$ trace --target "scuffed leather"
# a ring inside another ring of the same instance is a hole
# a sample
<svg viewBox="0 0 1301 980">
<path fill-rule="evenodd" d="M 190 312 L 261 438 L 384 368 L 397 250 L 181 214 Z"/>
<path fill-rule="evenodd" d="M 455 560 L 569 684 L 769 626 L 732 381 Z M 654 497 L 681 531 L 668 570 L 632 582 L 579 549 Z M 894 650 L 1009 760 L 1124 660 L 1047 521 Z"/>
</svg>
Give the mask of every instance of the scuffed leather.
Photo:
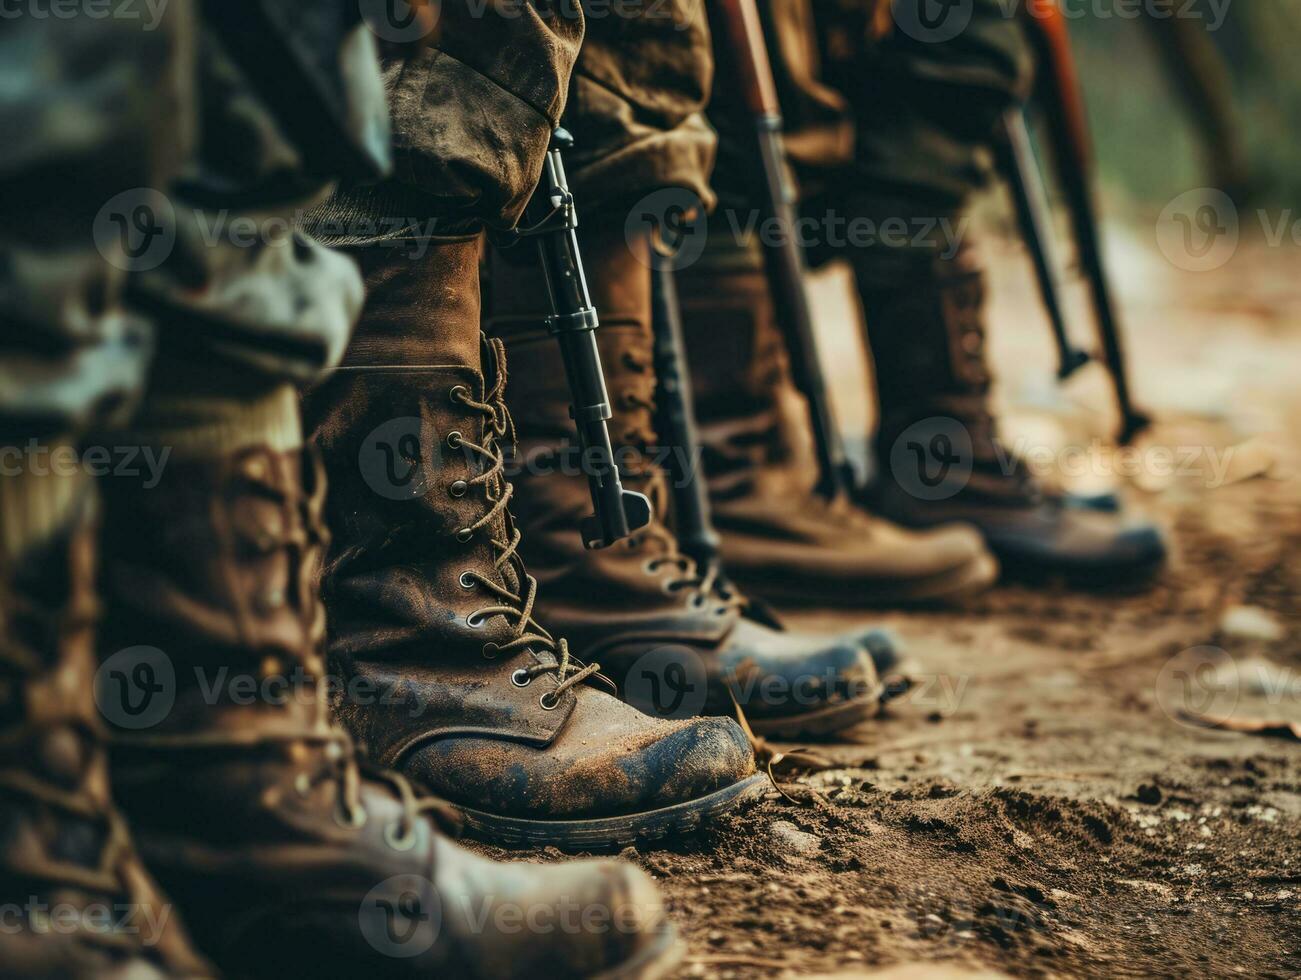
<svg viewBox="0 0 1301 980">
<path fill-rule="evenodd" d="M 568 417 L 569 394 L 557 345 L 540 324 L 545 301 L 537 270 L 520 257 L 493 256 L 490 330 L 510 339 L 520 380 L 511 389 L 519 426 L 518 459 L 520 495 L 517 513 L 525 534 L 527 558 L 544 586 L 540 607 L 547 619 L 559 625 L 583 657 L 600 661 L 620 681 L 643 654 L 668 645 L 695 651 L 710 683 L 710 710 L 728 712 L 733 708 L 726 687 L 737 673 L 758 667 L 766 678 L 818 677 L 819 683 L 803 685 L 817 696 L 873 689 L 872 669 L 861 647 L 853 640 L 792 634 L 759 623 L 750 617 L 745 601 L 730 591 L 703 588 L 699 572 L 680 552 L 667 523 L 672 501 L 652 419 L 656 390 L 650 317 L 649 238 L 625 242 L 621 228 L 607 224 L 583 229 L 588 277 L 602 323 L 596 333 L 614 414 L 609 424 L 627 488 L 648 494 L 662 511 L 649 528 L 604 550 L 585 550 L 576 531 L 577 521 L 592 508 L 585 479 L 574 466 L 572 425 Z M 783 697 L 754 697 L 742 706 L 756 716 L 778 716 L 803 710 Z"/>
<path fill-rule="evenodd" d="M 516 670 L 540 662 L 555 663 L 555 655 L 539 647 L 500 657 L 495 650 L 511 640 L 514 621 L 500 614 L 472 627 L 469 616 L 499 601 L 480 585 L 462 586 L 461 574 L 471 571 L 517 592 L 525 588 L 522 565 L 514 561 L 496 570 L 494 540 L 509 541 L 515 524 L 507 514 L 463 543 L 454 535 L 488 510 L 484 488 L 473 486 L 459 499 L 449 492 L 452 485 L 481 473 L 481 459 L 447 448 L 449 431 L 482 443 L 485 416 L 456 404 L 448 395 L 459 384 L 481 401 L 505 365 L 480 363 L 477 264 L 479 241 L 441 244 L 416 268 L 389 249 L 363 253 L 362 262 L 374 290 L 354 347 L 342 369 L 306 399 L 307 419 L 333 478 L 329 522 L 335 536 L 325 574 L 332 662 L 343 676 L 404 694 L 389 704 L 337 703 L 338 714 L 378 759 L 401 769 L 460 805 L 535 819 L 582 818 L 684 802 L 736 782 L 754 771 L 741 730 L 730 724 L 701 721 L 656 723 L 587 683 L 569 688 L 549 710 L 541 697 L 556 687 L 555 674 L 542 674 L 523 687 L 511 681 Z M 357 465 L 362 442 L 375 427 L 395 418 L 416 418 L 431 470 L 424 491 L 405 500 L 389 500 L 368 486 Z M 463 363 L 429 364 L 438 357 Z M 513 375 L 528 384 L 530 371 Z"/>
<path fill-rule="evenodd" d="M 88 493 L 72 510 L 72 518 L 45 541 L 27 550 L 20 566 L 0 567 L 0 622 L 6 643 L 0 654 L 0 888 L 0 900 L 12 910 L 0 938 L 0 960 L 7 975 L 95 980 L 104 977 L 152 979 L 215 976 L 190 944 L 180 919 L 142 864 L 109 791 L 108 753 L 94 695 L 96 681 L 94 564 L 97 551 Z M 130 908 L 133 925 L 147 920 L 159 926 L 158 934 L 119 929 L 117 922 L 94 925 L 101 910 Z M 36 906 L 61 905 L 66 913 L 58 929 L 23 914 Z M 66 911 L 81 910 L 87 917 L 69 921 Z"/>
<path fill-rule="evenodd" d="M 924 533 L 908 531 L 873 516 L 843 499 L 828 502 L 814 491 L 818 472 L 806 402 L 793 383 L 789 360 L 759 256 L 752 251 L 731 256 L 713 254 L 679 276 L 686 335 L 714 519 L 722 538 L 722 556 L 733 576 L 762 596 L 777 593 L 789 601 L 798 592 L 812 601 L 868 599 L 883 593 L 919 588 L 927 591 L 987 557 L 978 533 L 958 526 Z"/>
</svg>

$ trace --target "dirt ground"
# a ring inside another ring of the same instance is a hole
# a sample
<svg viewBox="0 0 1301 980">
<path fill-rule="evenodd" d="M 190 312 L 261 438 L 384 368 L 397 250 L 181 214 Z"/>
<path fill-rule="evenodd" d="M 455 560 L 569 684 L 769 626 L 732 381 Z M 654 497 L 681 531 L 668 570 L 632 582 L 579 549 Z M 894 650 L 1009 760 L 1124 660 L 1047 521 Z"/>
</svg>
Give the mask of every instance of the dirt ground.
<svg viewBox="0 0 1301 980">
<path fill-rule="evenodd" d="M 1191 275 L 1169 265 L 1137 234 L 1112 241 L 1141 399 L 1161 420 L 1141 446 L 1176 448 L 1180 472 L 1168 473 L 1159 453 L 1116 482 L 1104 462 L 1064 482 L 1091 487 L 1120 482 L 1129 501 L 1170 531 L 1173 564 L 1149 593 L 1078 595 L 1055 589 L 1002 588 L 956 612 L 899 614 L 802 613 L 798 625 L 836 632 L 870 617 L 895 629 L 917 664 L 914 688 L 883 717 L 837 744 L 820 746 L 840 767 L 799 780 L 818 795 L 800 806 L 775 795 L 715 828 L 655 852 L 627 854 L 660 879 L 691 948 L 683 977 L 940 975 L 954 969 L 1028 976 L 1301 976 L 1301 744 L 1284 738 L 1230 733 L 1197 726 L 1185 713 L 1301 722 L 1301 509 L 1294 460 L 1301 434 L 1301 285 L 1293 252 L 1247 243 L 1224 269 Z M 1052 383 L 1051 352 L 1021 252 L 996 244 L 992 350 L 1009 416 L 1008 440 L 1060 449 L 1108 432 L 1105 379 L 1095 369 L 1060 392 Z M 843 282 L 834 271 L 818 280 L 817 299 L 836 351 L 854 342 Z M 863 390 L 841 355 L 834 367 L 840 392 Z M 870 424 L 864 406 L 847 399 L 841 410 L 851 428 Z M 1229 449 L 1226 474 L 1211 472 Z"/>
</svg>

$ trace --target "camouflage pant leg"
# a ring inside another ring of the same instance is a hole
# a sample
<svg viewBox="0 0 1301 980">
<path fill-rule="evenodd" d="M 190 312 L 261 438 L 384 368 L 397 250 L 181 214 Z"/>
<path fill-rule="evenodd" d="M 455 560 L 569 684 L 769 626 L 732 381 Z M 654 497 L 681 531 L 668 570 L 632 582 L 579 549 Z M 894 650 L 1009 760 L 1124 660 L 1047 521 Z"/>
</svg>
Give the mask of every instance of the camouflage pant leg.
<svg viewBox="0 0 1301 980">
<path fill-rule="evenodd" d="M 877 0 L 814 0 L 825 81 L 847 96 L 856 129 L 853 162 L 821 177 L 827 191 L 811 206 L 829 208 L 849 219 L 868 218 L 878 226 L 888 219 L 903 220 L 910 228 L 959 215 L 972 194 L 987 184 L 991 176 L 992 141 L 999 116 L 1029 93 L 1034 61 L 1020 25 L 1001 0 L 979 0 L 947 5 L 928 0 L 893 0 L 891 21 L 883 25 L 871 12 Z M 876 249 L 883 254 L 882 276 L 891 277 L 886 249 Z M 874 32 L 884 26 L 889 32 L 879 39 Z"/>
<path fill-rule="evenodd" d="M 328 191 L 330 177 L 345 165 L 338 146 L 325 150 L 295 126 L 256 80 L 240 35 L 223 35 L 206 17 L 198 57 L 200 154 L 186 175 L 150 197 L 159 212 L 151 237 L 139 243 L 131 298 L 155 322 L 159 359 L 152 385 L 179 392 L 197 391 L 242 397 L 286 383 L 307 384 L 340 360 L 362 303 L 361 279 L 352 262 L 315 241 L 300 228 L 302 214 Z M 345 79 L 339 115 L 354 122 L 356 170 L 361 173 L 383 173 L 388 164 L 387 120 L 373 37 L 359 21 L 326 40 Z M 329 103 L 298 105 L 296 112 L 329 119 Z M 337 133 L 347 130 L 342 118 Z M 287 78 L 293 71 L 282 62 Z"/>
<path fill-rule="evenodd" d="M 564 108 L 571 75 L 584 33 L 584 17 L 572 0 L 510 0 L 498 4 L 472 0 L 445 0 L 439 5 L 436 33 L 429 48 L 385 57 L 383 78 L 394 129 L 394 177 L 376 185 L 345 184 L 329 201 L 312 213 L 310 227 L 328 243 L 353 246 L 446 234 L 455 236 L 476 225 L 512 228 L 534 191 L 551 137 Z"/>
<path fill-rule="evenodd" d="M 971 193 L 988 183 L 990 137 L 999 115 L 1029 90 L 1032 58 L 1021 29 L 1004 0 L 971 0 L 949 4 L 928 0 L 760 0 L 786 123 L 788 150 L 814 218 L 831 211 L 845 220 L 937 217 L 959 213 Z M 722 79 L 717 86 L 709 113 L 723 136 L 720 189 L 740 197 L 753 192 L 754 166 L 750 131 L 735 95 Z"/>
<path fill-rule="evenodd" d="M 324 182 L 300 144 L 287 138 L 211 30 L 199 27 L 190 2 L 171 4 L 155 27 L 120 18 L 8 18 L 0 23 L 0 51 L 9 81 L 0 97 L 0 120 L 9 136 L 0 147 L 0 258 L 0 427 L 17 437 L 40 433 L 75 438 L 90 429 L 120 424 L 142 393 L 155 349 L 167 355 L 167 367 L 151 377 L 179 390 L 211 389 L 216 379 L 240 379 L 236 391 L 307 380 L 340 357 L 361 299 L 360 278 L 347 260 L 331 255 L 293 227 L 297 211 Z M 369 57 L 375 95 L 380 92 L 374 55 L 359 26 L 348 34 L 364 41 L 337 54 L 351 85 L 364 90 Z M 346 114 L 364 119 L 365 93 L 357 93 Z M 191 135 L 197 133 L 201 166 L 194 161 Z"/>
<path fill-rule="evenodd" d="M 587 19 L 587 35 L 575 69 L 564 123 L 577 140 L 566 169 L 583 213 L 620 208 L 657 189 L 671 187 L 689 189 L 709 207 L 714 201 L 708 183 L 715 159 L 716 136 L 702 114 L 710 91 L 713 69 L 705 0 L 582 0 Z"/>
<path fill-rule="evenodd" d="M 126 312 L 122 301 L 129 261 L 114 214 L 129 222 L 136 214 L 113 203 L 121 194 L 168 179 L 184 155 L 185 109 L 189 102 L 186 74 L 193 34 L 184 6 L 174 4 L 152 28 L 137 20 L 80 16 L 64 19 L 21 17 L 0 19 L 0 59 L 7 77 L 0 95 L 0 281 L 0 438 L 72 437 L 122 415 L 140 393 L 149 357 L 149 326 Z"/>
</svg>

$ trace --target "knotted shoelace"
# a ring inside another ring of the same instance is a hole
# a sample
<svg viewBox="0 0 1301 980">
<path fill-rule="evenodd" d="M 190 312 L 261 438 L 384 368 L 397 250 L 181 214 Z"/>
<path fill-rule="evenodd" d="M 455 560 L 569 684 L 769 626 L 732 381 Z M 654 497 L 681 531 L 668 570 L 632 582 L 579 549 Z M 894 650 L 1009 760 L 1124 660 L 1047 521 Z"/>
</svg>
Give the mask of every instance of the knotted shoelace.
<svg viewBox="0 0 1301 980">
<path fill-rule="evenodd" d="M 493 563 L 496 580 L 472 570 L 465 575 L 500 601 L 474 611 L 469 619 L 480 622 L 493 616 L 503 616 L 512 626 L 512 639 L 498 646 L 498 654 L 530 648 L 537 663 L 522 669 L 526 683 L 543 674 L 554 674 L 557 686 L 545 696 L 545 707 L 554 707 L 562 694 L 600 672 L 599 663 L 584 665 L 572 658 L 566 639 L 554 637 L 533 618 L 538 586 L 535 578 L 528 574 L 518 553 L 522 533 L 511 522 L 508 509 L 514 488 L 504 477 L 503 440 L 512 443 L 516 440 L 515 427 L 504 398 L 508 375 L 505 348 L 499 337 L 488 340 L 495 368 L 493 382 L 482 402 L 475 399 L 463 388 L 454 389 L 454 400 L 483 415 L 486 420 L 481 444 L 462 438 L 460 445 L 484 461 L 483 471 L 466 481 L 472 486 L 481 486 L 490 505 L 479 519 L 457 534 L 462 538 L 487 528 L 504 535 L 489 537 L 495 552 Z M 507 567 L 522 588 L 517 592 L 507 587 Z M 538 656 L 539 652 L 548 653 L 555 659 L 549 661 Z"/>
<path fill-rule="evenodd" d="M 702 606 L 713 600 L 727 609 L 744 609 L 745 600 L 726 586 L 717 568 L 701 570 L 694 560 L 681 552 L 677 538 L 661 520 L 656 519 L 629 538 L 626 547 L 636 550 L 652 540 L 659 545 L 661 554 L 648 560 L 646 567 L 653 574 L 669 566 L 678 573 L 664 586 L 671 592 L 690 591 L 696 604 Z M 629 475 L 648 478 L 647 494 L 655 514 L 667 513 L 670 505 L 669 489 L 662 473 L 648 461 L 646 468 Z M 624 440 L 641 448 L 643 452 L 658 438 L 655 433 L 641 427 L 629 427 L 623 434 Z M 625 390 L 620 398 L 626 407 L 652 413 L 656 410 L 654 401 L 633 390 Z M 624 366 L 635 373 L 644 374 L 652 369 L 650 364 L 630 351 L 625 351 L 621 359 Z"/>
</svg>

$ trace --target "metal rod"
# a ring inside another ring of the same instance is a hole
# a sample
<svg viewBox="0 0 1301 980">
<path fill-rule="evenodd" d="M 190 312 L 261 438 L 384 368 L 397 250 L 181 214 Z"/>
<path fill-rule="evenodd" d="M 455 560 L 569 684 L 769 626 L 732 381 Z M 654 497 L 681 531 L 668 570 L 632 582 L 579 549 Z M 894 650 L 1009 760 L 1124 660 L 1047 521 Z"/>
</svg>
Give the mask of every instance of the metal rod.
<svg viewBox="0 0 1301 980">
<path fill-rule="evenodd" d="M 1058 378 L 1064 381 L 1089 361 L 1089 356 L 1071 342 L 1067 328 L 1063 300 L 1064 294 L 1062 268 L 1057 251 L 1051 205 L 1034 150 L 1024 111 L 1019 107 L 1007 111 L 1003 120 L 1006 156 L 1006 170 L 1023 236 L 1032 257 L 1041 294 L 1051 325 L 1058 355 Z"/>
<path fill-rule="evenodd" d="M 683 551 L 707 572 L 717 572 L 720 564 L 719 550 L 720 540 L 712 522 L 708 490 L 702 471 L 702 452 L 697 430 L 680 308 L 672 256 L 652 246 L 652 316 L 654 343 L 654 362 L 657 380 L 656 403 L 656 429 L 663 444 L 672 450 L 665 465 L 672 487 L 676 535 Z"/>
</svg>

